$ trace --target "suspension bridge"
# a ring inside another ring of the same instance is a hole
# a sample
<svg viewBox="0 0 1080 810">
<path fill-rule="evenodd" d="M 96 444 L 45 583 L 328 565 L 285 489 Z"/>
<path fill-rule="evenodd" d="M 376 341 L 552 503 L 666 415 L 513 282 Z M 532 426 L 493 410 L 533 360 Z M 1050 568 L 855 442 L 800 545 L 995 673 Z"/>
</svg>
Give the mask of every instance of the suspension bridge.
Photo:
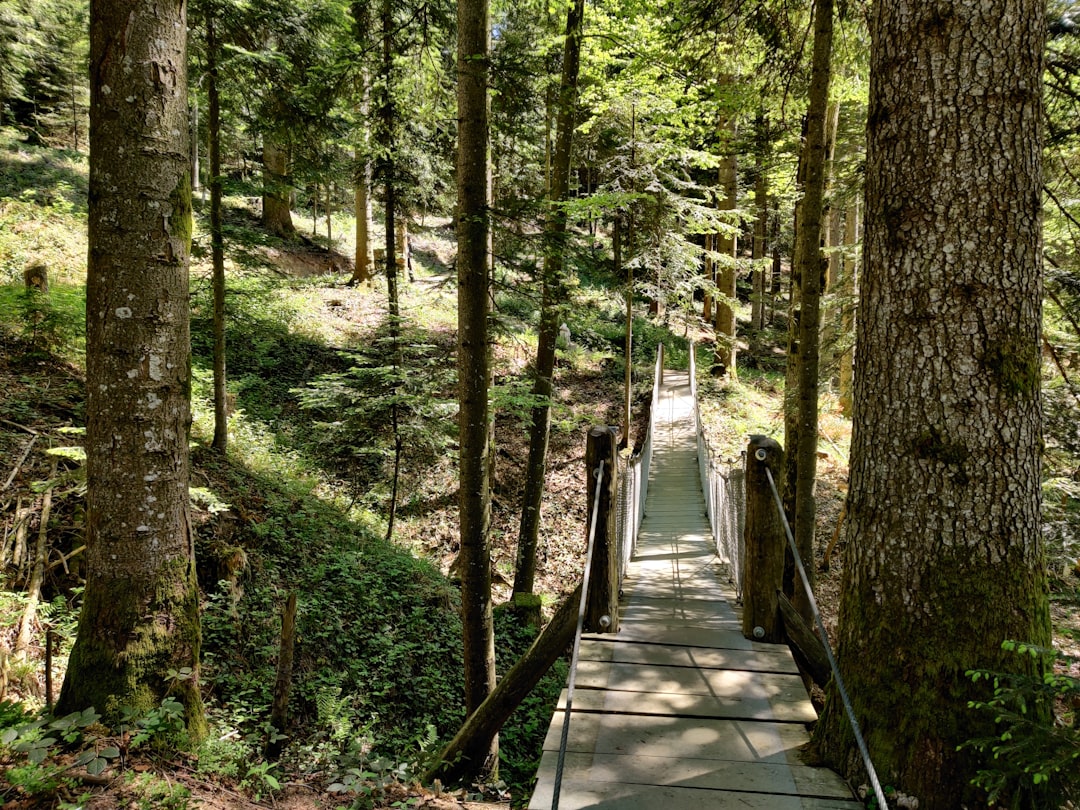
<svg viewBox="0 0 1080 810">
<path fill-rule="evenodd" d="M 530 810 L 597 808 L 681 810 L 685 808 L 758 808 L 772 810 L 854 810 L 861 806 L 837 773 L 803 764 L 798 753 L 809 739 L 806 725 L 817 718 L 788 647 L 745 638 L 736 590 L 742 573 L 740 512 L 728 503 L 740 497 L 741 470 L 718 471 L 703 443 L 692 373 L 663 371 L 662 353 L 656 362 L 650 435 L 641 454 L 622 469 L 619 517 L 622 560 L 617 632 L 583 634 L 575 655 L 576 666 L 549 728 Z"/>
</svg>

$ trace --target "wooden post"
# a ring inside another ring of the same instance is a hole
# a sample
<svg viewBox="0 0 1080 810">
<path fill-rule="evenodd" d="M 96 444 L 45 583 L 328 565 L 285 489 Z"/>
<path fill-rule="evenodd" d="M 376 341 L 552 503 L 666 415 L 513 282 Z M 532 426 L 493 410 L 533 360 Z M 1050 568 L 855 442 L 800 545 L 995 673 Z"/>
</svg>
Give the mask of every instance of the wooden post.
<svg viewBox="0 0 1080 810">
<path fill-rule="evenodd" d="M 588 509 L 587 533 L 592 521 L 592 514 L 597 484 L 601 487 L 587 603 L 583 628 L 589 632 L 618 632 L 618 585 L 619 557 L 617 543 L 617 468 L 616 463 L 617 441 L 617 428 L 609 426 L 595 426 L 588 432 L 586 454 Z M 594 472 L 603 461 L 603 475 L 601 481 L 597 483 Z"/>
<path fill-rule="evenodd" d="M 779 644 L 784 641 L 783 626 L 779 611 L 777 592 L 782 586 L 786 543 L 782 521 L 765 470 L 771 470 L 774 480 L 779 480 L 783 459 L 783 449 L 775 440 L 759 435 L 751 435 L 749 441 L 746 463 L 746 496 L 745 549 L 743 595 L 743 633 L 746 638 Z"/>
</svg>

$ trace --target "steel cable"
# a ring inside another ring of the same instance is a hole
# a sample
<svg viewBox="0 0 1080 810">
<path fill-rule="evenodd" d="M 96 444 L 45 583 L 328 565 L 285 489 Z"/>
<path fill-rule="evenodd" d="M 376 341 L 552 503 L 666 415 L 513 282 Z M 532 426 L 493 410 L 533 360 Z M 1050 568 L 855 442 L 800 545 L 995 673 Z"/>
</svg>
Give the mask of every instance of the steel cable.
<svg viewBox="0 0 1080 810">
<path fill-rule="evenodd" d="M 838 691 L 845 709 L 879 806 L 883 810 L 889 810 L 886 801 L 850 700 L 829 642 L 825 628 L 791 529 L 784 512 L 783 505 L 771 472 L 766 466 L 765 471 L 784 527 L 786 536 L 794 557 L 795 565 L 807 597 L 817 628 L 822 640 Z M 757 461 L 764 461 L 766 454 L 763 449 L 759 449 L 756 454 Z"/>
<path fill-rule="evenodd" d="M 571 714 L 580 644 L 587 601 L 588 587 L 592 561 L 600 498 L 603 480 L 604 460 L 600 462 L 593 474 L 596 481 L 596 488 L 587 546 L 587 552 L 579 608 L 568 681 L 567 695 L 551 806 L 552 810 L 558 810 Z"/>
</svg>

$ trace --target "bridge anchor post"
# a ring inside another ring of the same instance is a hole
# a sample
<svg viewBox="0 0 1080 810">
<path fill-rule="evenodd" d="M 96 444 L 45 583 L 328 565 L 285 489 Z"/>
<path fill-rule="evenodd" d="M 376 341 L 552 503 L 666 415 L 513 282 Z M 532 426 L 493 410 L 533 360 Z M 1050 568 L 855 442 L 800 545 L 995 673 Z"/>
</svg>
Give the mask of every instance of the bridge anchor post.
<svg viewBox="0 0 1080 810">
<path fill-rule="evenodd" d="M 591 525 L 597 485 L 601 488 L 596 524 L 596 534 L 588 590 L 588 599 L 584 620 L 584 629 L 588 632 L 601 633 L 618 632 L 619 595 L 619 556 L 617 540 L 617 428 L 610 426 L 594 426 L 588 432 L 585 462 L 588 482 L 587 493 L 589 511 L 586 527 Z M 603 474 L 601 480 L 597 482 L 594 472 L 603 461 Z"/>
<path fill-rule="evenodd" d="M 745 547 L 742 632 L 746 638 L 773 643 L 783 643 L 785 639 L 777 593 L 782 587 L 786 546 L 783 524 L 775 503 L 766 473 L 766 468 L 772 472 L 774 479 L 779 479 L 783 463 L 784 450 L 779 443 L 765 435 L 751 435 L 746 456 L 746 516 L 744 533 Z"/>
</svg>

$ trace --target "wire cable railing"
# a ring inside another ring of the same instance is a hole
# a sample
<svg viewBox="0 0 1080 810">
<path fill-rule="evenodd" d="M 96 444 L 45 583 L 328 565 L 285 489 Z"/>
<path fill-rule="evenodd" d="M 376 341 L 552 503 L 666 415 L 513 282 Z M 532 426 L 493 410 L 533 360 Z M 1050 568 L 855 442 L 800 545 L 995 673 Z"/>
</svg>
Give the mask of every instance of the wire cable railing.
<svg viewBox="0 0 1080 810">
<path fill-rule="evenodd" d="M 729 578 L 734 587 L 737 601 L 742 599 L 745 551 L 744 540 L 745 516 L 745 474 L 743 457 L 724 461 L 713 448 L 706 434 L 701 417 L 696 378 L 696 345 L 691 341 L 689 349 L 689 376 L 693 403 L 700 479 L 715 548 L 720 559 L 729 566 Z"/>
<path fill-rule="evenodd" d="M 569 672 L 566 702 L 553 790 L 551 810 L 558 810 L 559 805 L 571 716 L 580 646 L 588 595 L 588 591 L 602 488 L 604 468 L 602 460 L 593 474 L 596 481 L 595 492 L 587 546 L 587 552 L 582 584 L 580 601 Z"/>
<path fill-rule="evenodd" d="M 659 344 L 654 369 L 650 416 L 644 440 L 635 452 L 620 456 L 618 486 L 617 521 L 617 538 L 619 558 L 619 585 L 621 589 L 627 566 L 634 553 L 638 531 L 644 516 L 651 462 L 654 431 L 657 415 L 658 397 L 663 378 L 664 346 Z"/>
<path fill-rule="evenodd" d="M 770 469 L 766 466 L 765 471 L 777 509 L 782 521 L 789 547 L 795 563 L 795 567 L 807 597 L 809 606 L 832 672 L 832 676 L 850 724 L 861 756 L 877 801 L 877 806 L 883 810 L 889 810 L 886 800 L 850 700 L 829 641 L 819 609 L 791 529 L 784 511 L 783 504 Z M 766 450 L 758 449 L 756 461 L 760 462 L 765 460 Z"/>
</svg>

